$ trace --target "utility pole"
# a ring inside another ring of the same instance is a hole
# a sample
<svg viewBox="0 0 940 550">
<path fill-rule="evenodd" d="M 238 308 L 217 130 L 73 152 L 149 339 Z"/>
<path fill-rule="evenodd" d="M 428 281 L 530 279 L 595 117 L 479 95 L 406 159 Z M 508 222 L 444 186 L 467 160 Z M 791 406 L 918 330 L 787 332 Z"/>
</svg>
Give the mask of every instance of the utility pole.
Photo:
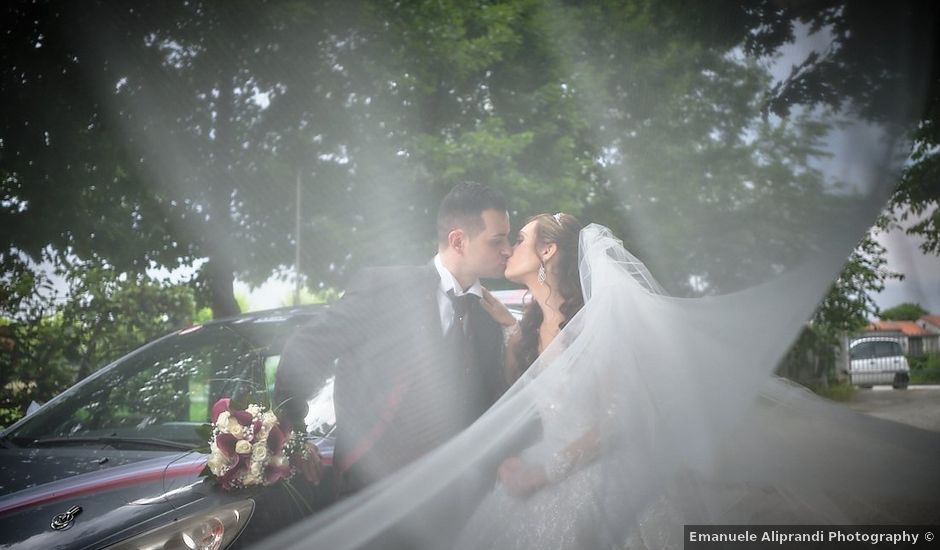
<svg viewBox="0 0 940 550">
<path fill-rule="evenodd" d="M 301 281 L 301 231 L 302 209 L 302 174 L 299 168 L 296 174 L 296 181 L 295 234 L 295 284 L 293 300 L 293 305 L 297 307 L 300 303 Z"/>
</svg>

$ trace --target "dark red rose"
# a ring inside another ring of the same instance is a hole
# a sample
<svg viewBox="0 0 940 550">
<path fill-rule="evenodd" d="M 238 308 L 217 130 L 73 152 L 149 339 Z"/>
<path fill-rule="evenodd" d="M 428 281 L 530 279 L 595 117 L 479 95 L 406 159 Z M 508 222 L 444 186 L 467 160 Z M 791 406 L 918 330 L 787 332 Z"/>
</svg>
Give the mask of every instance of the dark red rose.
<svg viewBox="0 0 940 550">
<path fill-rule="evenodd" d="M 231 416 L 237 420 L 242 426 L 247 427 L 252 423 L 253 416 L 249 412 L 242 410 L 233 410 L 229 410 Z"/>
<path fill-rule="evenodd" d="M 237 457 L 237 462 L 223 475 L 218 479 L 223 489 L 230 489 L 232 485 L 232 481 L 243 471 L 248 467 L 249 460 L 238 455 L 234 455 Z"/>
<path fill-rule="evenodd" d="M 230 398 L 221 398 L 213 405 L 212 410 L 211 420 L 213 424 L 215 424 L 220 414 L 225 411 L 229 409 L 230 402 Z"/>
<path fill-rule="evenodd" d="M 227 433 L 221 433 L 216 436 L 215 442 L 221 453 L 226 457 L 231 459 L 237 455 L 235 451 L 235 446 L 237 439 L 234 435 Z"/>
<path fill-rule="evenodd" d="M 281 452 L 285 444 L 287 437 L 286 435 L 279 426 L 275 425 L 270 429 L 267 440 L 267 445 L 270 452 L 274 454 L 277 454 Z"/>
<path fill-rule="evenodd" d="M 264 484 L 272 484 L 290 475 L 291 470 L 289 466 L 277 466 L 269 465 L 264 473 Z"/>
</svg>

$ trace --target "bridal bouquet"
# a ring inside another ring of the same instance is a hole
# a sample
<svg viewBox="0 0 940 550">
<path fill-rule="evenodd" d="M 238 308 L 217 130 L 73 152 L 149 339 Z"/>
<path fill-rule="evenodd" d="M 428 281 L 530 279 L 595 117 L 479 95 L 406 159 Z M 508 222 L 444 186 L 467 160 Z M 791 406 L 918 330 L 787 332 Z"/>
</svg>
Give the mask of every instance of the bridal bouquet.
<svg viewBox="0 0 940 550">
<path fill-rule="evenodd" d="M 236 407 L 228 397 L 217 401 L 212 408 L 212 424 L 204 427 L 203 435 L 208 437 L 210 457 L 202 475 L 216 479 L 225 490 L 263 485 L 267 486 L 290 478 L 300 462 L 309 458 L 303 433 L 283 430 L 275 413 L 258 404 L 248 404 L 243 408 Z"/>
</svg>

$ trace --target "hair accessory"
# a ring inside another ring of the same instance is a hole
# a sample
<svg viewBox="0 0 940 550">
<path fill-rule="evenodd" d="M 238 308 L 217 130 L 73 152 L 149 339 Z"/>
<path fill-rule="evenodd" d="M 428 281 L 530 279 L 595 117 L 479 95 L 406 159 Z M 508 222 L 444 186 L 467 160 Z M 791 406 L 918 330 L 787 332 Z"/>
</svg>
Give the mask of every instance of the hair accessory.
<svg viewBox="0 0 940 550">
<path fill-rule="evenodd" d="M 556 222 L 560 224 L 561 222 L 561 217 L 563 213 L 559 212 L 554 214 L 553 215 L 553 216 Z"/>
</svg>

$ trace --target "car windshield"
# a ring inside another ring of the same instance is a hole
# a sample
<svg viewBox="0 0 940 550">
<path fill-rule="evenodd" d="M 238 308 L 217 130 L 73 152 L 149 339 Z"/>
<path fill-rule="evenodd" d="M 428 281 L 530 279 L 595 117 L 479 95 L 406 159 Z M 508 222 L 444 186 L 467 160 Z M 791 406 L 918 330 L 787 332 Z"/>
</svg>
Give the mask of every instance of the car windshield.
<svg viewBox="0 0 940 550">
<path fill-rule="evenodd" d="M 55 402 L 37 412 L 7 436 L 14 443 L 24 445 L 107 442 L 131 446 L 136 442 L 143 448 L 204 445 L 196 431 L 196 427 L 209 421 L 212 404 L 219 398 L 248 393 L 260 398 L 270 394 L 284 338 L 296 324 L 272 323 L 265 326 L 210 325 L 162 339 L 123 358 L 98 375 L 70 389 Z M 320 413 L 316 426 L 318 432 L 332 429 L 332 393 L 330 384 L 314 397 Z"/>
</svg>

